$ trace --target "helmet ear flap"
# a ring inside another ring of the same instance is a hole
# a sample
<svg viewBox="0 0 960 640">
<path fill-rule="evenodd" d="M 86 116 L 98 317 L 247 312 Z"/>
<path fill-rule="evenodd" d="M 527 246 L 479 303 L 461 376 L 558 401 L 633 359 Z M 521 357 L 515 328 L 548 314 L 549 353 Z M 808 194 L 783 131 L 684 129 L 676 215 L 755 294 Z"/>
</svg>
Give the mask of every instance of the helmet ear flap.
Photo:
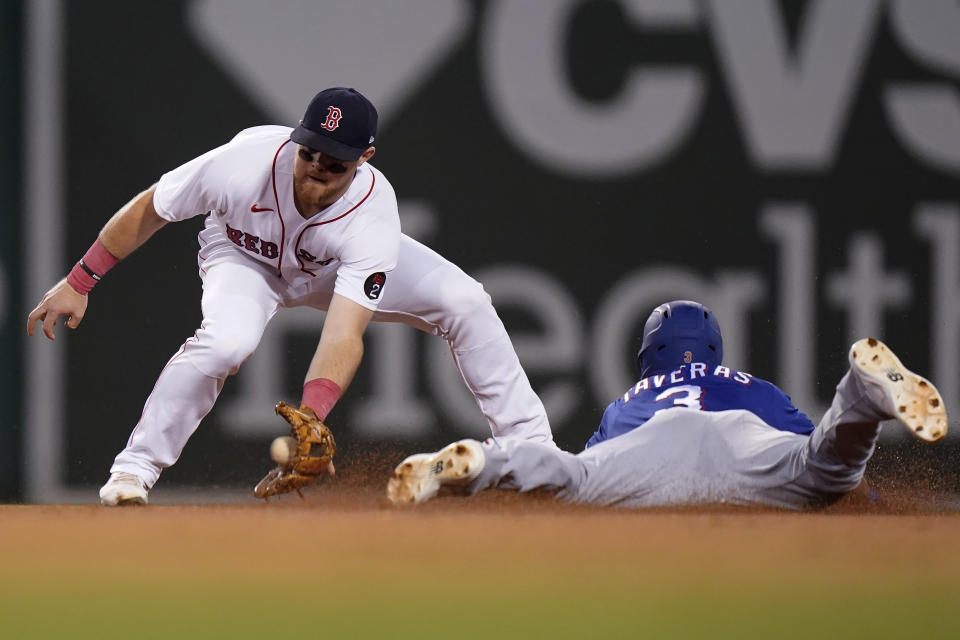
<svg viewBox="0 0 960 640">
<path fill-rule="evenodd" d="M 641 378 L 647 377 L 654 364 L 650 349 L 658 337 L 664 324 L 665 318 L 669 318 L 670 312 L 670 303 L 665 303 L 654 309 L 648 317 L 644 326 L 642 342 L 637 354 L 637 369 Z"/>
</svg>

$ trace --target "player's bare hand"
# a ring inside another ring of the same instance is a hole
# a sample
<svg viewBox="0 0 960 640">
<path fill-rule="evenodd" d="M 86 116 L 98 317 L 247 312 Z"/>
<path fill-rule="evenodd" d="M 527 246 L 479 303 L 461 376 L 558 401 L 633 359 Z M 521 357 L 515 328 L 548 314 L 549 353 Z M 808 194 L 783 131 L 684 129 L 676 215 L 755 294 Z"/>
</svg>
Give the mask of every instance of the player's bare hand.
<svg viewBox="0 0 960 640">
<path fill-rule="evenodd" d="M 42 332 L 51 340 L 55 340 L 54 327 L 61 316 L 67 317 L 65 324 L 68 328 L 76 329 L 84 317 L 88 302 L 88 297 L 77 292 L 64 278 L 48 291 L 39 303 L 28 316 L 27 334 L 31 337 L 34 333 L 36 321 L 42 321 Z"/>
</svg>

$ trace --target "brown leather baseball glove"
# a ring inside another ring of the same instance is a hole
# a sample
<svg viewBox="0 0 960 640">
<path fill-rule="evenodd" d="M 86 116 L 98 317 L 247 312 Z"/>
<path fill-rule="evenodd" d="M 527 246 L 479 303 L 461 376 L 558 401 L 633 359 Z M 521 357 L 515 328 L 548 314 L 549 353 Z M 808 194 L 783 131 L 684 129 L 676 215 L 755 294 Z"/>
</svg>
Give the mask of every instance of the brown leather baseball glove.
<svg viewBox="0 0 960 640">
<path fill-rule="evenodd" d="M 331 463 L 336 449 L 335 441 L 332 433 L 311 408 L 305 405 L 298 408 L 281 401 L 275 406 L 275 411 L 291 425 L 291 434 L 297 443 L 295 454 L 286 464 L 279 465 L 265 476 L 254 488 L 255 497 L 266 498 L 295 490 L 302 497 L 301 489 L 313 482 L 331 467 Z"/>
</svg>

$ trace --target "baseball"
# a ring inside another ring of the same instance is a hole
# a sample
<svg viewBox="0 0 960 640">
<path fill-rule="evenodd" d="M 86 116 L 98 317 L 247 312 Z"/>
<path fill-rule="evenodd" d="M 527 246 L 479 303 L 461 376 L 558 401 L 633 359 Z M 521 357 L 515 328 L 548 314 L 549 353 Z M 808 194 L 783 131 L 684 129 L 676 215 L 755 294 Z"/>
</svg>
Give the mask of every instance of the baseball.
<svg viewBox="0 0 960 640">
<path fill-rule="evenodd" d="M 270 456 L 276 463 L 282 466 L 287 464 L 293 459 L 296 454 L 297 446 L 297 442 L 293 437 L 287 436 L 282 436 L 274 439 L 270 448 Z"/>
</svg>

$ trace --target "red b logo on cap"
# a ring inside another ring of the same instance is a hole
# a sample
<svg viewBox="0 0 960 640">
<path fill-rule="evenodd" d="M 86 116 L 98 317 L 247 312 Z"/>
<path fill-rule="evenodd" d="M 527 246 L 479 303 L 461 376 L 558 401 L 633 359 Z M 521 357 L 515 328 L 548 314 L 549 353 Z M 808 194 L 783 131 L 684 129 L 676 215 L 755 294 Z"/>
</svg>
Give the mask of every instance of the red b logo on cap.
<svg viewBox="0 0 960 640">
<path fill-rule="evenodd" d="M 339 121 L 342 116 L 340 109 L 332 106 L 328 106 L 328 113 L 325 121 L 319 126 L 328 131 L 334 131 L 339 125 Z"/>
</svg>

